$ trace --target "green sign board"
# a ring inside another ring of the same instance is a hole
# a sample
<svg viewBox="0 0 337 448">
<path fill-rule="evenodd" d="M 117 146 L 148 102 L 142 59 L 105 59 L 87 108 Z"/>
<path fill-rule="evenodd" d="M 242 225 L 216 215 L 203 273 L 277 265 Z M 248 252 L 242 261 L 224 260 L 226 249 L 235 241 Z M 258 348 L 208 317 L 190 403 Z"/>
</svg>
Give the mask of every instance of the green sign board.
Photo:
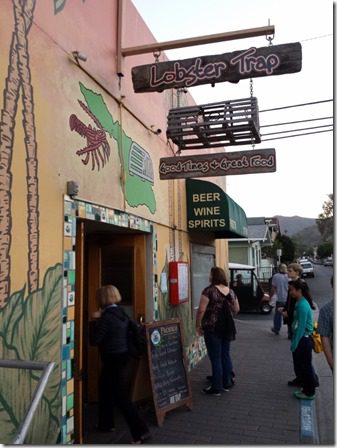
<svg viewBox="0 0 337 448">
<path fill-rule="evenodd" d="M 191 179 L 186 179 L 187 208 L 187 229 L 193 231 L 202 231 L 214 233 L 215 238 L 247 238 L 248 233 L 247 220 L 244 210 L 218 186 L 210 182 Z"/>
</svg>

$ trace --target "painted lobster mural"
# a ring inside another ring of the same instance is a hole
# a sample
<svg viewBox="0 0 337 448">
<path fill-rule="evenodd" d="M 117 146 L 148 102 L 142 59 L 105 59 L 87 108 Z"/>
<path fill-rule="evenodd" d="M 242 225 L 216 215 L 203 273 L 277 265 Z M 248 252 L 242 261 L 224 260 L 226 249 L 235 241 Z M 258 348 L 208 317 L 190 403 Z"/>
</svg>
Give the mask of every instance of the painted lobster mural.
<svg viewBox="0 0 337 448">
<path fill-rule="evenodd" d="M 102 126 L 96 117 L 91 113 L 89 109 L 82 101 L 78 100 L 79 104 L 94 122 L 98 129 L 95 128 L 90 125 L 86 125 L 74 114 L 70 115 L 69 121 L 70 129 L 77 132 L 81 136 L 87 140 L 87 145 L 83 148 L 76 151 L 76 155 L 83 156 L 82 162 L 86 166 L 91 158 L 91 169 L 94 170 L 96 166 L 99 171 L 102 164 L 102 168 L 109 159 L 110 153 L 110 147 L 106 138 L 106 133 Z"/>
</svg>

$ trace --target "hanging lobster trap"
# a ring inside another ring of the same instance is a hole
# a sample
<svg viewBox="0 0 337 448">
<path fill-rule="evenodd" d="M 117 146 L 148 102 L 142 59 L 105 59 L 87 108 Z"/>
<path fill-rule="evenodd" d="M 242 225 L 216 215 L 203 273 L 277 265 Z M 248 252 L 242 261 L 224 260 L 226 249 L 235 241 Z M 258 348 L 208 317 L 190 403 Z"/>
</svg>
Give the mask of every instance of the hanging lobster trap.
<svg viewBox="0 0 337 448">
<path fill-rule="evenodd" d="M 170 110 L 168 116 L 167 137 L 173 141 L 181 150 L 198 149 L 251 144 L 261 143 L 257 98 L 252 96 L 249 98 L 225 101 L 203 105 L 175 108 Z"/>
</svg>

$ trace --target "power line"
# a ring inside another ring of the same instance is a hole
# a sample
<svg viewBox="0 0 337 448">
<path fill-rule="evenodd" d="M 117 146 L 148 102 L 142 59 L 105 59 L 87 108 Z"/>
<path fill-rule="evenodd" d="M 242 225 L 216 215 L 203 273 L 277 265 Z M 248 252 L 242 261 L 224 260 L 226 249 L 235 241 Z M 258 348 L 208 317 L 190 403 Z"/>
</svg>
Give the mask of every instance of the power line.
<svg viewBox="0 0 337 448">
<path fill-rule="evenodd" d="M 269 135 L 281 134 L 286 133 L 298 131 L 315 129 L 329 127 L 333 126 L 331 125 L 333 124 L 329 124 L 327 125 L 315 126 L 311 127 L 294 129 L 282 131 L 273 132 L 264 134 L 261 134 L 262 137 Z"/>
<path fill-rule="evenodd" d="M 270 127 L 284 125 L 299 123 L 306 122 L 322 120 L 331 119 L 334 117 L 332 116 L 330 117 L 314 118 L 310 119 L 293 121 L 289 122 L 277 123 L 273 124 L 261 125 L 260 128 L 266 127 Z"/>
<path fill-rule="evenodd" d="M 286 106 L 276 108 L 261 110 L 258 112 L 262 113 L 262 112 L 278 110 L 290 108 L 304 106 L 316 104 L 330 102 L 334 100 L 332 99 L 327 99 L 329 100 L 324 100 L 313 102 L 299 104 Z"/>
<path fill-rule="evenodd" d="M 300 41 L 300 42 L 304 42 L 317 39 L 333 36 L 333 34 L 325 34 L 327 35 L 323 35 L 309 38 L 301 40 Z"/>
<path fill-rule="evenodd" d="M 328 132 L 332 132 L 332 128 L 331 130 L 326 130 L 310 132 L 308 133 L 296 134 L 288 136 L 274 137 L 276 138 L 263 139 L 262 142 L 274 140 L 278 140 L 280 139 L 296 137 L 301 136 L 313 134 L 323 133 Z"/>
</svg>

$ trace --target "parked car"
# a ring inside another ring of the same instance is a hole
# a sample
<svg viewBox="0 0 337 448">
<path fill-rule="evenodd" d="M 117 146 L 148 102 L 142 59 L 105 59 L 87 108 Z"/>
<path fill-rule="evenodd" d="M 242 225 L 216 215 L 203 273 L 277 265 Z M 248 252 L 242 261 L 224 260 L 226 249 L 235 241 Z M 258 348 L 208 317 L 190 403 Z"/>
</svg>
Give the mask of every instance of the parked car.
<svg viewBox="0 0 337 448">
<path fill-rule="evenodd" d="M 324 259 L 324 266 L 333 266 L 333 259 L 332 257 L 328 257 Z"/>
<path fill-rule="evenodd" d="M 230 281 L 230 286 L 236 294 L 238 298 L 240 306 L 240 312 L 258 312 L 264 314 L 269 314 L 272 310 L 272 306 L 270 303 L 270 298 L 264 289 L 255 272 L 255 266 L 236 263 L 229 263 Z"/>
<path fill-rule="evenodd" d="M 314 269 L 313 265 L 310 261 L 304 260 L 306 261 L 301 260 L 300 263 L 302 267 L 303 271 L 302 273 L 302 277 L 314 277 Z"/>
</svg>

